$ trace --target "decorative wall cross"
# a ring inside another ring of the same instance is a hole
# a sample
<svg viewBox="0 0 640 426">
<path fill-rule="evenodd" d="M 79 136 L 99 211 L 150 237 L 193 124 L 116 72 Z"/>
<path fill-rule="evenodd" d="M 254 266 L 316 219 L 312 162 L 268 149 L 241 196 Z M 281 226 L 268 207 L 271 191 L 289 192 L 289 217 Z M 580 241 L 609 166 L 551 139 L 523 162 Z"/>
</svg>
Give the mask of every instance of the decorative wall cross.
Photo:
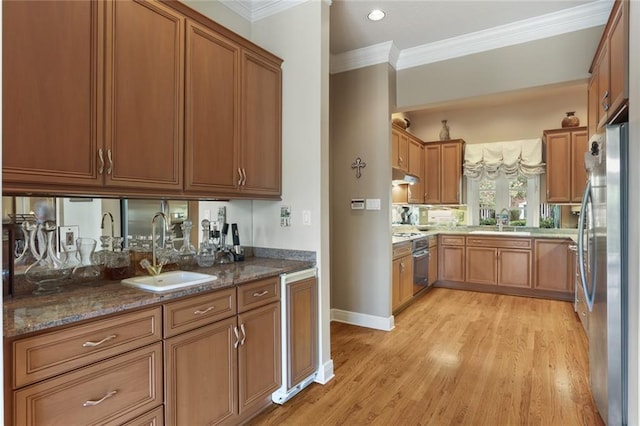
<svg viewBox="0 0 640 426">
<path fill-rule="evenodd" d="M 358 180 L 361 176 L 361 169 L 366 167 L 366 163 L 363 162 L 359 156 L 351 166 L 352 169 L 356 169 L 356 177 Z"/>
</svg>

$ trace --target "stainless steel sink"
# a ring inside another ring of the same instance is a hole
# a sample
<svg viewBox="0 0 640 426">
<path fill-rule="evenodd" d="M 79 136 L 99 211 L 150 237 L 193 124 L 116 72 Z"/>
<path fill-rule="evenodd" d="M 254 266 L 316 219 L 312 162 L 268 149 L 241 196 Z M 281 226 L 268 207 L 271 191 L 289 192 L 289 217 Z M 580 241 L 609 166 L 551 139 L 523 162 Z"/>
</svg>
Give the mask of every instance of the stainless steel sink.
<svg viewBox="0 0 640 426">
<path fill-rule="evenodd" d="M 495 235 L 508 236 L 530 236 L 532 232 L 526 231 L 503 231 L 481 230 L 476 230 L 474 231 L 470 231 L 470 234 Z"/>
<path fill-rule="evenodd" d="M 216 280 L 218 276 L 186 271 L 172 271 L 160 274 L 156 276 L 147 276 L 135 277 L 122 280 L 121 283 L 125 285 L 155 292 L 159 292 L 168 291 L 191 286 L 209 283 Z"/>
</svg>

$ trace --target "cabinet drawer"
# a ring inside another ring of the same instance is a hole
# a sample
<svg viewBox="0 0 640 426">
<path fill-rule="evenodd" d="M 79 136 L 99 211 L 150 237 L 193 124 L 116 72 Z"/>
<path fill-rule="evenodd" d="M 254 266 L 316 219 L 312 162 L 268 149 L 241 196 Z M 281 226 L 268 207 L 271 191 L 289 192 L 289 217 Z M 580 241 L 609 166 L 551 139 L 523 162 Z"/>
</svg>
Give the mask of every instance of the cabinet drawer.
<svg viewBox="0 0 640 426">
<path fill-rule="evenodd" d="M 531 249 L 531 239 L 527 238 L 507 238 L 499 237 L 495 238 L 487 237 L 468 237 L 466 242 L 468 246 L 494 247 L 495 248 L 512 248 Z"/>
<path fill-rule="evenodd" d="M 164 336 L 169 337 L 212 323 L 216 321 L 230 317 L 237 313 L 236 304 L 236 288 L 226 289 L 166 304 L 164 307 L 165 316 L 164 327 Z"/>
<path fill-rule="evenodd" d="M 112 425 L 121 424 L 138 416 L 161 404 L 163 399 L 162 384 L 162 343 L 153 344 L 49 380 L 32 385 L 14 392 L 15 423 L 21 425 Z"/>
<path fill-rule="evenodd" d="M 412 244 L 409 242 L 404 242 L 406 243 L 401 243 L 393 245 L 393 259 L 395 259 L 409 255 L 412 253 Z"/>
<path fill-rule="evenodd" d="M 458 236 L 445 235 L 441 236 L 441 241 L 442 245 L 457 246 L 464 246 L 465 244 L 465 237 L 463 236 Z"/>
<path fill-rule="evenodd" d="M 120 315 L 114 318 L 100 320 L 87 324 L 73 327 L 58 331 L 49 332 L 32 337 L 18 340 L 13 343 L 13 387 L 16 388 L 45 379 L 100 360 L 112 356 L 161 340 L 161 307 L 151 309 Z"/>
<path fill-rule="evenodd" d="M 240 285 L 238 288 L 238 313 L 239 313 L 280 300 L 280 294 L 279 277 L 274 277 L 246 284 Z"/>
</svg>

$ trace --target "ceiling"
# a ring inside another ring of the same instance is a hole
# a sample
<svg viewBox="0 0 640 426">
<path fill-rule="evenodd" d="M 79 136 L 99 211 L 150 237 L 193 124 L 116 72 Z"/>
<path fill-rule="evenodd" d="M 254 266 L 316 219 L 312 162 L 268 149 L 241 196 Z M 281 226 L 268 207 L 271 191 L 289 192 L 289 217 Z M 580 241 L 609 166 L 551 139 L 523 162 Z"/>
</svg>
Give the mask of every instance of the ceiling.
<svg viewBox="0 0 640 426">
<path fill-rule="evenodd" d="M 402 50 L 496 27 L 532 18 L 540 18 L 546 15 L 587 4 L 595 0 L 511 0 L 489 1 L 481 0 L 461 1 L 415 0 L 411 1 L 397 0 L 333 0 L 330 10 L 330 52 L 335 55 L 389 41 L 393 41 L 397 49 Z M 367 19 L 367 15 L 371 10 L 377 8 L 386 12 L 386 18 L 375 23 Z"/>
</svg>

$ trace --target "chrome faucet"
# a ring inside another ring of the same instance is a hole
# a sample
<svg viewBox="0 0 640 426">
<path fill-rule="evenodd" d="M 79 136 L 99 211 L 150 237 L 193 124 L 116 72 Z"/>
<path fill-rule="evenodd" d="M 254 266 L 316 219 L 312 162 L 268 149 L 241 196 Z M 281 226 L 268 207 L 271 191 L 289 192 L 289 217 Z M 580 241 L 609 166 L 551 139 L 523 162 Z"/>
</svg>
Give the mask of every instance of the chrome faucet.
<svg viewBox="0 0 640 426">
<path fill-rule="evenodd" d="M 148 259 L 146 262 L 142 261 L 141 265 L 146 268 L 150 275 L 159 275 L 162 270 L 163 264 L 158 264 L 156 254 L 156 227 L 155 225 L 158 218 L 162 218 L 164 222 L 166 232 L 169 232 L 169 222 L 165 214 L 160 211 L 153 216 L 152 221 L 152 264 L 149 264 Z"/>
<path fill-rule="evenodd" d="M 499 231 L 502 232 L 503 230 L 504 225 L 508 224 L 509 220 L 510 212 L 506 207 L 500 211 L 499 218 L 497 221 Z"/>
<path fill-rule="evenodd" d="M 113 215 L 109 212 L 107 212 L 103 214 L 101 221 L 101 229 L 104 229 L 105 216 L 110 218 L 111 226 L 111 234 L 110 236 L 113 241 L 114 235 L 114 220 Z"/>
</svg>

